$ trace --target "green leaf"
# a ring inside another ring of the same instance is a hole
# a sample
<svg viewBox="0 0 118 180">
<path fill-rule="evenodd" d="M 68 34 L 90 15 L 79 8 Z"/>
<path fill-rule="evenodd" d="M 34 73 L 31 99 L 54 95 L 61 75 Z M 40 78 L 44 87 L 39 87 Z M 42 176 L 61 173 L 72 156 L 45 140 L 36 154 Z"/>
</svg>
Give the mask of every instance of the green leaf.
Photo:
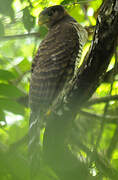
<svg viewBox="0 0 118 180">
<path fill-rule="evenodd" d="M 24 60 L 20 62 L 17 66 L 22 72 L 25 72 L 31 69 L 31 63 L 26 59 L 24 59 Z"/>
<path fill-rule="evenodd" d="M 25 121 L 20 121 L 20 123 L 18 122 L 19 123 L 16 122 L 11 125 L 10 125 L 8 133 L 9 133 L 9 143 L 11 144 L 21 139 L 22 137 L 23 139 L 23 135 L 24 137 L 27 132 L 27 128 L 26 123 L 23 122 Z"/>
<path fill-rule="evenodd" d="M 19 97 L 24 95 L 25 94 L 16 87 L 16 86 L 9 84 L 0 83 L 0 96 L 5 97 L 6 95 L 6 97 L 15 99 Z"/>
<path fill-rule="evenodd" d="M 11 17 L 12 20 L 14 17 L 14 12 L 12 6 L 12 4 L 13 0 L 3 0 L 5 1 L 1 0 L 0 1 L 0 13 Z"/>
<path fill-rule="evenodd" d="M 113 167 L 117 169 L 118 171 L 118 159 L 113 159 L 112 162 Z"/>
<path fill-rule="evenodd" d="M 0 36 L 3 36 L 4 34 L 4 26 L 2 22 L 0 22 Z"/>
<path fill-rule="evenodd" d="M 1 70 L 0 68 L 0 80 L 4 80 L 8 81 L 14 79 L 15 77 L 12 72 L 5 70 Z"/>
<path fill-rule="evenodd" d="M 60 3 L 63 5 L 73 3 L 73 0 L 64 0 Z"/>
<path fill-rule="evenodd" d="M 19 104 L 16 102 L 12 100 L 5 98 L 0 98 L 0 108 L 1 110 L 5 110 L 13 113 L 16 114 L 24 115 L 24 107 Z"/>
<path fill-rule="evenodd" d="M 1 109 L 0 111 L 0 121 L 5 121 L 5 115 L 3 111 Z"/>
<path fill-rule="evenodd" d="M 28 32 L 34 27 L 35 19 L 30 13 L 29 9 L 26 7 L 23 11 L 23 23 L 25 28 L 26 28 Z"/>
</svg>

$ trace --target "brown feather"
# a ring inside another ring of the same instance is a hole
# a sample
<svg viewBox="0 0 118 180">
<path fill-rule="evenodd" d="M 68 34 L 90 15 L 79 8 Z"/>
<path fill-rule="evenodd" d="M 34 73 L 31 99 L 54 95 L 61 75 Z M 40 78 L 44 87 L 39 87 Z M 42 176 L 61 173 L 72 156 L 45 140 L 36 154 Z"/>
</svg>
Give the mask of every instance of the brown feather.
<svg viewBox="0 0 118 180">
<path fill-rule="evenodd" d="M 41 107 L 41 105 L 43 101 L 48 105 L 50 105 L 55 98 L 62 89 L 67 79 L 69 80 L 72 76 L 74 72 L 76 58 L 78 54 L 79 46 L 79 38 L 76 30 L 72 24 L 65 21 L 62 21 L 56 25 L 49 30 L 48 34 L 42 42 L 40 46 L 39 47 L 37 54 L 34 60 L 35 64 L 34 65 L 31 79 L 30 96 L 30 104 L 33 109 L 34 106 L 36 109 L 38 103 Z M 69 79 L 68 79 L 68 75 L 69 75 Z"/>
</svg>

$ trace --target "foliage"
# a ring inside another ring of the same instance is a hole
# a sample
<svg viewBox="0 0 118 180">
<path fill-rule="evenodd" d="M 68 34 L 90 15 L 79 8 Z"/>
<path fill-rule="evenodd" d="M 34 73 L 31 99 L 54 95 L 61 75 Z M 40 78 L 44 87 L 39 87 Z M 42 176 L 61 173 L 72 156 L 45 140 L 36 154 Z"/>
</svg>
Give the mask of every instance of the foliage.
<svg viewBox="0 0 118 180">
<path fill-rule="evenodd" d="M 39 12 L 45 7 L 56 4 L 60 4 L 64 5 L 68 12 L 84 26 L 93 26 L 96 24 L 96 20 L 102 0 L 96 1 L 89 1 L 87 2 L 83 0 L 81 4 L 78 4 L 79 0 L 76 1 L 72 0 L 66 1 L 68 0 L 40 0 L 42 1 L 34 0 L 0 0 L 0 38 L 1 42 L 0 47 L 0 163 L 0 179 L 3 180 L 29 179 L 29 167 L 27 145 L 29 111 L 28 104 L 28 97 L 30 74 L 30 70 L 31 62 L 39 44 L 47 32 L 46 27 L 38 27 L 37 22 Z M 93 95 L 88 104 L 80 111 L 78 113 L 74 121 L 72 136 L 69 140 L 70 141 L 69 146 L 73 154 L 82 162 L 81 166 L 84 164 L 87 170 L 81 173 L 88 173 L 88 179 L 105 180 L 112 179 L 110 174 L 111 172 L 118 173 L 118 145 L 117 141 L 118 127 L 117 122 L 118 124 L 118 97 L 114 95 L 118 95 L 117 68 L 117 64 L 118 54 L 117 49 L 113 56 L 104 80 Z M 59 179 L 63 178 L 55 172 L 53 168 L 43 164 L 39 179 L 48 180 Z M 85 53 L 87 51 L 92 39 L 92 35 L 90 32 L 89 39 L 84 49 Z M 98 103 L 97 97 L 102 103 Z"/>
</svg>

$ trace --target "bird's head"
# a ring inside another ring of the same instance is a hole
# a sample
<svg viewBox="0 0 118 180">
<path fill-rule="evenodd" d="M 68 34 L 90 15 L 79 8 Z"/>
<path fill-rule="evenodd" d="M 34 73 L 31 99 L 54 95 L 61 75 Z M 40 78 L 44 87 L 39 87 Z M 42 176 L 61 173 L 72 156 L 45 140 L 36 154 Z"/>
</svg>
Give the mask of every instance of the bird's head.
<svg viewBox="0 0 118 180">
<path fill-rule="evenodd" d="M 59 5 L 54 5 L 56 6 L 53 6 L 46 8 L 40 13 L 39 18 L 39 25 L 42 25 L 43 24 L 50 28 L 51 27 L 55 24 L 65 16 L 67 15 L 67 13 L 63 6 Z"/>
</svg>

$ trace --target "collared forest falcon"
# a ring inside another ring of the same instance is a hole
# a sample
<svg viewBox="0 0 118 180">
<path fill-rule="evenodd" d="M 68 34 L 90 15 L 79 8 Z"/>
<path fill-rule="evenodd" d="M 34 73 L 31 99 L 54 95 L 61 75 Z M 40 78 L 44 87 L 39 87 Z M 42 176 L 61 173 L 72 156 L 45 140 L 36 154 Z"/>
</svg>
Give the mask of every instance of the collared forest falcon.
<svg viewBox="0 0 118 180">
<path fill-rule="evenodd" d="M 85 29 L 79 24 L 78 24 L 76 20 L 67 13 L 63 6 L 59 5 L 56 5 L 45 9 L 40 13 L 39 18 L 39 24 L 45 24 L 48 28 L 48 33 L 40 45 L 37 52 L 32 64 L 32 70 L 30 86 L 30 100 L 29 100 L 31 111 L 30 126 L 29 130 L 30 136 L 30 146 L 34 148 L 33 143 L 38 143 L 39 138 L 37 134 L 39 130 L 39 126 L 40 120 L 40 113 L 45 113 L 48 108 L 63 89 L 65 87 L 65 83 L 68 83 L 72 78 L 74 74 L 76 62 L 80 59 L 82 48 L 85 43 L 87 39 L 87 33 Z"/>
</svg>

